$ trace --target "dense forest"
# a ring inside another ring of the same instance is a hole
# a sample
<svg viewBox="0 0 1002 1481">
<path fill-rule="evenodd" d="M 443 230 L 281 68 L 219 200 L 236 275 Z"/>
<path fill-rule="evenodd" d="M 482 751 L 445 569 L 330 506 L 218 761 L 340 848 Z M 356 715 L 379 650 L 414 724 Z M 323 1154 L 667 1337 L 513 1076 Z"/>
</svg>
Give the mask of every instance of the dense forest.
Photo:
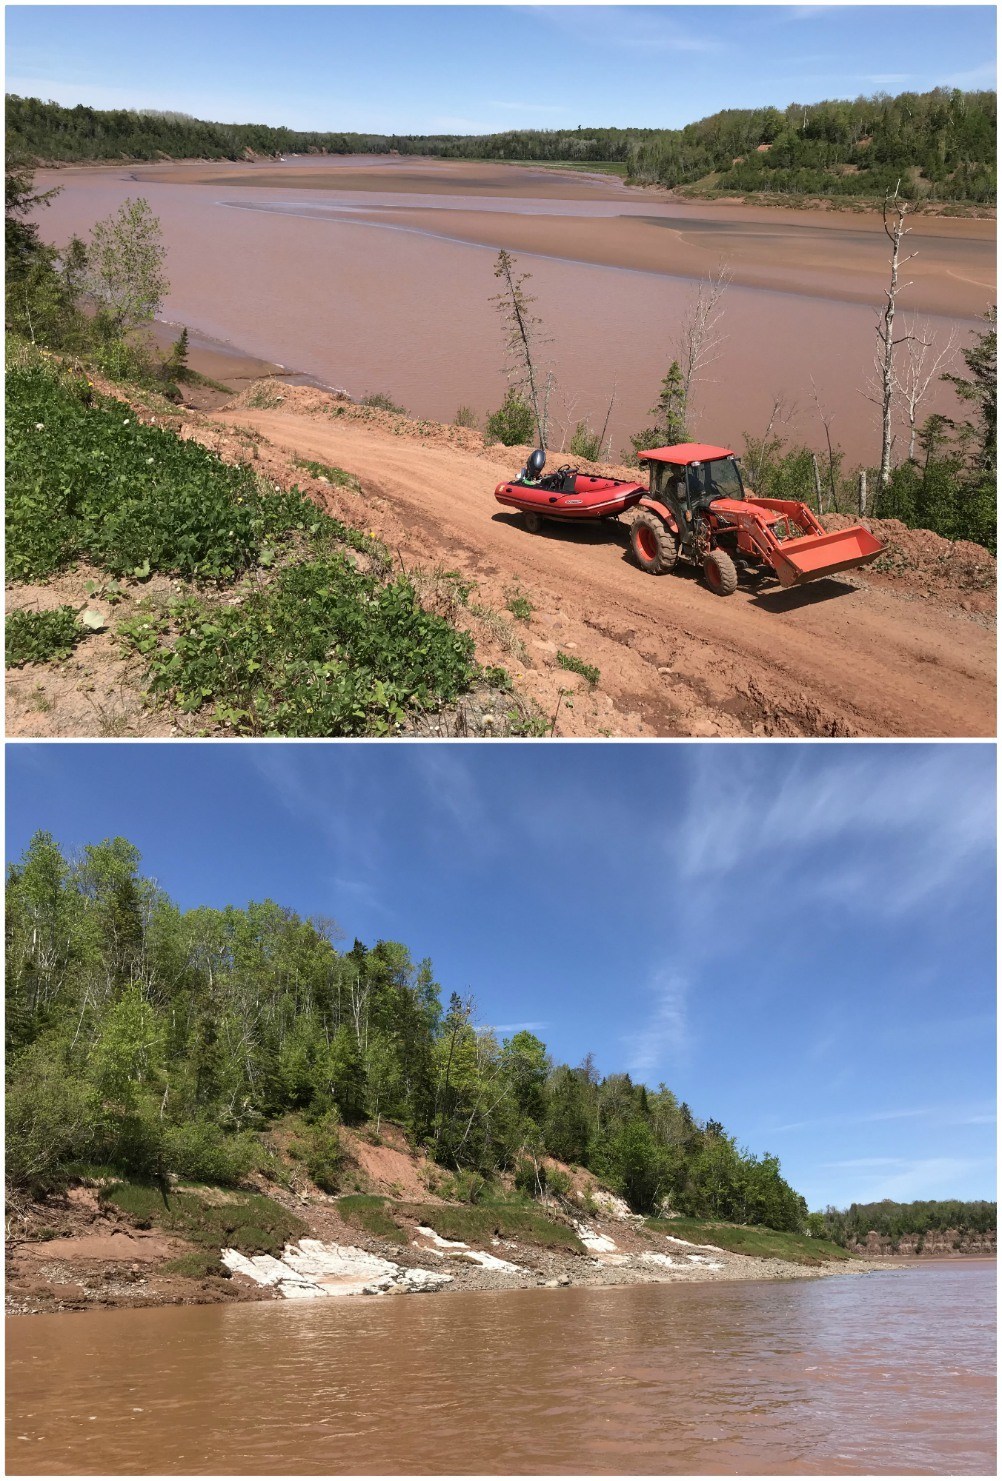
<svg viewBox="0 0 1002 1481">
<path fill-rule="evenodd" d="M 80 105 L 73 108 L 12 95 L 7 96 L 7 152 L 28 162 L 176 158 L 236 159 L 250 155 L 381 153 L 389 152 L 471 159 L 620 164 L 631 180 L 670 187 L 848 197 L 877 197 L 899 185 L 903 196 L 917 201 L 991 203 L 996 191 L 996 93 L 937 89 L 925 94 L 906 93 L 776 108 L 725 110 L 679 129 L 580 128 L 570 131 L 519 130 L 480 136 L 412 136 L 303 132 L 263 125 L 208 123 L 183 114 L 136 110 L 101 111 Z"/>
<path fill-rule="evenodd" d="M 624 1074 L 600 1075 L 590 1057 L 578 1067 L 554 1063 L 540 1039 L 523 1030 L 503 1040 L 476 1022 L 473 1003 L 454 994 L 443 1004 L 429 961 L 414 963 L 405 945 L 387 941 L 341 949 L 333 921 L 305 918 L 270 901 L 239 908 L 181 910 L 140 868 L 139 852 L 123 838 L 101 842 L 68 859 L 49 835 L 40 832 L 7 876 L 7 1173 L 14 1186 L 36 1193 L 60 1188 L 80 1169 L 99 1167 L 160 1182 L 171 1172 L 209 1181 L 235 1182 L 264 1156 L 258 1134 L 277 1118 L 294 1112 L 313 1128 L 310 1171 L 321 1185 L 336 1189 L 337 1126 L 391 1118 L 439 1163 L 461 1175 L 491 1180 L 506 1172 L 529 1192 L 562 1175 L 546 1169 L 545 1156 L 588 1167 L 642 1211 L 662 1210 L 797 1231 L 805 1226 L 807 1206 L 781 1176 L 777 1158 L 748 1154 L 715 1120 L 701 1121 L 664 1084 L 653 1092 Z"/>
<path fill-rule="evenodd" d="M 949 1200 L 933 1201 L 926 1200 L 903 1203 L 884 1200 L 876 1203 L 852 1204 L 846 1211 L 828 1207 L 823 1214 L 811 1214 L 812 1231 L 845 1247 L 865 1243 L 870 1230 L 889 1239 L 896 1245 L 904 1237 L 922 1236 L 954 1229 L 963 1235 L 981 1235 L 995 1232 L 997 1225 L 997 1206 L 994 1202 Z"/>
</svg>

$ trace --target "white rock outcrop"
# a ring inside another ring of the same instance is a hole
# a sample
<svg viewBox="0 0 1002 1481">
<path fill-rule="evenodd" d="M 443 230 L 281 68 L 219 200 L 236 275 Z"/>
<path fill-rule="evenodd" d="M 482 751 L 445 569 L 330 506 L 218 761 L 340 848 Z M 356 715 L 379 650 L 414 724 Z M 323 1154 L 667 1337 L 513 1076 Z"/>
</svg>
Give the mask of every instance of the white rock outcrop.
<svg viewBox="0 0 1002 1481">
<path fill-rule="evenodd" d="M 246 1256 L 233 1248 L 221 1251 L 221 1262 L 234 1273 L 239 1273 L 264 1286 L 274 1286 L 285 1299 L 313 1299 L 332 1296 L 346 1296 L 435 1290 L 451 1281 L 451 1276 L 422 1269 L 409 1269 L 356 1248 L 306 1238 L 285 1246 L 281 1261 L 270 1255 Z"/>
<path fill-rule="evenodd" d="M 440 1258 L 445 1258 L 446 1254 L 468 1259 L 488 1269 L 513 1273 L 522 1273 L 522 1267 L 498 1257 L 485 1252 L 473 1250 L 462 1241 L 450 1241 L 440 1236 L 428 1226 L 417 1226 L 416 1233 L 428 1244 L 422 1244 L 416 1241 L 416 1246 Z"/>
</svg>

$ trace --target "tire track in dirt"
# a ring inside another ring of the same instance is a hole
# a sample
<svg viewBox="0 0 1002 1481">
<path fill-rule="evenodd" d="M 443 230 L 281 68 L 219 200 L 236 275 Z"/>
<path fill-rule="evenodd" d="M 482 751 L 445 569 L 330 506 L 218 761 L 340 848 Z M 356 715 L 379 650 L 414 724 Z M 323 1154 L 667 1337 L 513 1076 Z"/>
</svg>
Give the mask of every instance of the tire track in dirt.
<svg viewBox="0 0 1002 1481">
<path fill-rule="evenodd" d="M 771 586 L 720 599 L 690 575 L 650 578 L 627 559 L 625 539 L 606 529 L 550 525 L 534 537 L 493 501 L 493 487 L 515 470 L 520 450 L 477 450 L 451 442 L 430 424 L 355 419 L 295 401 L 284 409 L 223 408 L 211 420 L 262 434 L 275 449 L 339 466 L 361 480 L 363 497 L 336 492 L 336 503 L 411 563 L 457 570 L 478 582 L 478 599 L 503 610 L 507 592 L 518 586 L 536 608 L 528 628 L 518 625 L 532 659 L 517 683 L 548 713 L 560 712 L 556 735 L 651 735 L 940 737 L 993 735 L 995 725 L 995 641 L 993 632 L 943 603 L 922 600 L 902 582 L 900 593 L 856 579 L 831 578 L 791 592 Z M 601 669 L 595 692 L 555 665 L 558 647 Z"/>
</svg>

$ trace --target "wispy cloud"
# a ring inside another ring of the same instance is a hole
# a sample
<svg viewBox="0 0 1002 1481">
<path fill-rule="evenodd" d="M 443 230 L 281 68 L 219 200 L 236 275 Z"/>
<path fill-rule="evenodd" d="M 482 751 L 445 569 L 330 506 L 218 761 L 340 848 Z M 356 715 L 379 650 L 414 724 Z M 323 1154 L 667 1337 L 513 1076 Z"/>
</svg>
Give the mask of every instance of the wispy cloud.
<svg viewBox="0 0 1002 1481">
<path fill-rule="evenodd" d="M 690 803 L 669 843 L 673 868 L 685 882 L 723 881 L 740 872 L 743 887 L 759 894 L 780 888 L 783 878 L 796 878 L 799 897 L 839 903 L 839 909 L 898 915 L 967 888 L 973 875 L 990 880 L 995 840 L 992 774 L 978 748 L 946 747 L 902 748 L 890 771 L 885 747 L 856 747 L 818 763 L 819 748 L 780 748 L 767 769 L 757 754 L 749 757 L 729 747 L 725 759 L 706 753 L 717 748 L 691 748 L 686 758 L 691 768 Z"/>
<path fill-rule="evenodd" d="M 667 971 L 656 975 L 652 981 L 649 994 L 653 1001 L 648 1020 L 640 1031 L 622 1036 L 627 1053 L 627 1067 L 632 1075 L 643 1078 L 665 1069 L 668 1060 L 676 1061 L 687 1051 L 690 1041 L 687 1004 L 689 985 L 685 978 L 673 972 Z"/>
<path fill-rule="evenodd" d="M 854 1201 L 864 1202 L 874 1198 L 886 1198 L 905 1202 L 920 1198 L 943 1198 L 955 1196 L 954 1190 L 973 1174 L 982 1173 L 991 1165 L 984 1159 L 940 1157 L 910 1159 L 889 1157 L 852 1159 L 822 1164 L 828 1170 L 856 1175 L 852 1182 Z"/>
<path fill-rule="evenodd" d="M 890 1122 L 927 1119 L 939 1126 L 955 1126 L 991 1124 L 995 1121 L 995 1114 L 991 1109 L 981 1105 L 971 1107 L 935 1105 L 931 1106 L 843 1113 L 803 1120 L 770 1127 L 768 1135 L 826 1128 L 850 1127 Z"/>
<path fill-rule="evenodd" d="M 723 44 L 717 37 L 683 28 L 669 7 L 573 6 L 521 7 L 523 12 L 570 35 L 577 41 L 609 51 L 622 51 L 647 55 L 681 53 L 712 53 L 722 49 Z M 706 26 L 720 28 L 722 22 L 713 12 L 713 7 L 708 7 L 700 16 Z"/>
</svg>

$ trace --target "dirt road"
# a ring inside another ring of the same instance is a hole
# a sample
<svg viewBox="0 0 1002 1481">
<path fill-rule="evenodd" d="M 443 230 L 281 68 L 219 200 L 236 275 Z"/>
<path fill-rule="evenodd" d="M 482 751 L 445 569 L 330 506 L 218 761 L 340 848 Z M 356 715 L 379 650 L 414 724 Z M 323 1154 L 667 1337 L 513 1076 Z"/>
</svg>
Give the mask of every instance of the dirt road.
<svg viewBox="0 0 1002 1481">
<path fill-rule="evenodd" d="M 361 480 L 362 496 L 339 490 L 323 495 L 334 511 L 382 537 L 404 563 L 456 570 L 478 582 L 477 600 L 504 609 L 513 592 L 521 592 L 534 607 L 530 622 L 512 624 L 524 644 L 525 659 L 501 658 L 548 715 L 556 715 L 556 736 L 817 736 L 928 737 L 993 735 L 995 726 L 995 641 L 985 593 L 964 604 L 958 591 L 923 589 L 923 581 L 870 576 L 828 579 L 792 592 L 771 587 L 721 600 L 692 576 L 649 577 L 629 561 L 625 539 L 600 529 L 549 526 L 533 537 L 492 499 L 494 486 L 518 467 L 519 450 L 478 447 L 478 435 L 350 408 L 332 417 L 330 404 L 320 393 L 294 388 L 278 410 L 222 409 L 212 421 L 263 434 L 262 467 L 282 452 L 338 466 Z M 558 649 L 600 669 L 596 687 L 557 664 Z"/>
</svg>

